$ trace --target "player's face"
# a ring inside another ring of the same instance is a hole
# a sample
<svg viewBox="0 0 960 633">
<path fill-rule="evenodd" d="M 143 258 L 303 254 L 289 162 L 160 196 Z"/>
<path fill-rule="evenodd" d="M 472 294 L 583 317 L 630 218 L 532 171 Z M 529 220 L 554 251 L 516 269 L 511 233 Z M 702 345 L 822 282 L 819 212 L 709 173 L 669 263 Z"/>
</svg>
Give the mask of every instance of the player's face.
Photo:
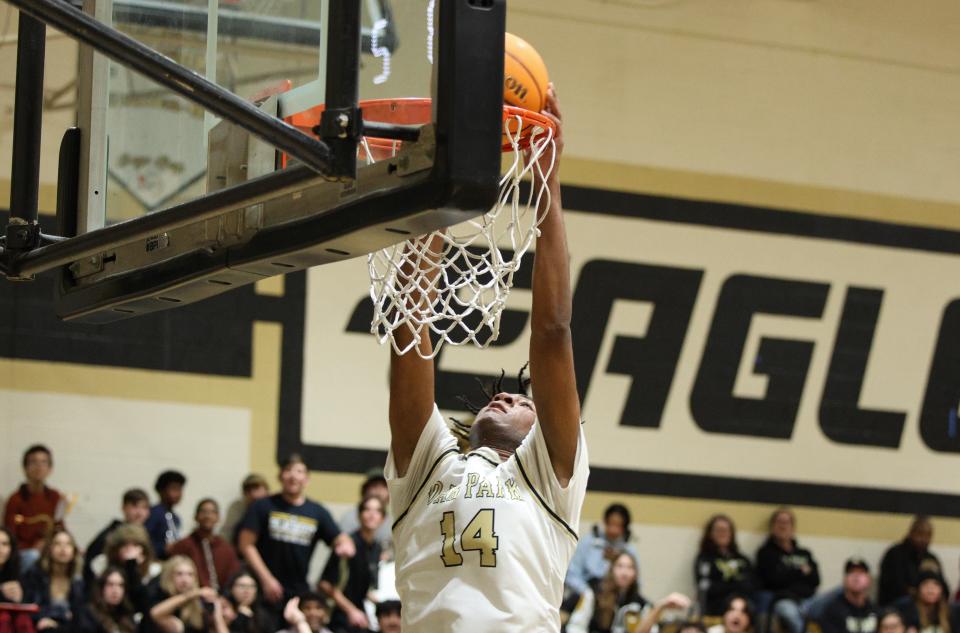
<svg viewBox="0 0 960 633">
<path fill-rule="evenodd" d="M 742 633 L 747 630 L 750 624 L 750 619 L 746 611 L 746 604 L 744 600 L 740 599 L 735 599 L 723 616 L 723 622 L 726 633 Z"/>
<path fill-rule="evenodd" d="M 280 481 L 284 493 L 288 495 L 299 495 L 304 491 L 308 478 L 308 472 L 306 466 L 301 463 L 294 463 L 285 468 L 280 474 Z"/>
<path fill-rule="evenodd" d="M 471 430 L 471 446 L 488 446 L 512 451 L 516 449 L 531 430 L 536 420 L 536 410 L 533 400 L 521 394 L 511 394 L 500 392 L 477 415 Z"/>
<path fill-rule="evenodd" d="M 110 606 L 116 606 L 123 602 L 125 590 L 125 582 L 123 577 L 119 572 L 114 572 L 109 574 L 104 581 L 102 597 L 104 602 Z"/>
<path fill-rule="evenodd" d="M 141 501 L 135 503 L 122 505 L 122 510 L 125 522 L 130 524 L 143 525 L 149 515 L 149 504 L 145 501 Z"/>
</svg>

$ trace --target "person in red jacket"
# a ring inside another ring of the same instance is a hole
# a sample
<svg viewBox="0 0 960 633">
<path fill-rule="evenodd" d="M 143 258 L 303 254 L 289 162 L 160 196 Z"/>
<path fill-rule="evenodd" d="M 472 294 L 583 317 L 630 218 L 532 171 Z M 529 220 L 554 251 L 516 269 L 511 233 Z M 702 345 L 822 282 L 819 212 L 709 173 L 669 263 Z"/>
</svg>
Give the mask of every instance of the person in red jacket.
<svg viewBox="0 0 960 633">
<path fill-rule="evenodd" d="M 63 528 L 64 499 L 60 492 L 47 486 L 46 481 L 53 470 L 53 460 L 51 451 L 45 445 L 37 444 L 28 448 L 23 454 L 22 463 L 26 481 L 8 498 L 4 514 L 4 525 L 15 537 L 19 546 L 22 569 L 27 570 L 39 557 L 39 551 L 45 540 L 52 532 L 54 528 Z"/>
</svg>

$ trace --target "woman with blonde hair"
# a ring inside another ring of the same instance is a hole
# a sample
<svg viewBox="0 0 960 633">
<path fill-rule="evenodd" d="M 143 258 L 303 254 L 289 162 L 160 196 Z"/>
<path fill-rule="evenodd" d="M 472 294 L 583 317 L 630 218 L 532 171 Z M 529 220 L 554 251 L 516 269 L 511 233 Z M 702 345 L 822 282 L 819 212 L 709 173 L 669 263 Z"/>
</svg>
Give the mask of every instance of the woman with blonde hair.
<svg viewBox="0 0 960 633">
<path fill-rule="evenodd" d="M 178 555 L 170 558 L 163 564 L 159 579 L 160 599 L 149 612 L 150 619 L 161 633 L 229 633 L 223 617 L 222 608 L 216 591 L 210 588 L 200 588 L 198 581 L 196 568 L 191 558 Z"/>
</svg>

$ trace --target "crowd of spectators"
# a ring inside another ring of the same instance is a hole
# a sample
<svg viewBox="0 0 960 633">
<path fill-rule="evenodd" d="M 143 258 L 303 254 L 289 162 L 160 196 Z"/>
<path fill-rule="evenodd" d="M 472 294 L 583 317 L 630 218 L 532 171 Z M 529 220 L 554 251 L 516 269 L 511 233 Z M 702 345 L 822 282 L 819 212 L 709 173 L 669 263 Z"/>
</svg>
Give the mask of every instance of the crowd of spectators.
<svg viewBox="0 0 960 633">
<path fill-rule="evenodd" d="M 188 479 L 175 469 L 160 473 L 155 482 L 156 505 L 144 490 L 132 487 L 121 496 L 120 518 L 112 519 L 82 550 L 66 526 L 64 497 L 46 483 L 54 465 L 51 451 L 37 444 L 23 453 L 24 482 L 7 500 L 0 536 L 0 633 L 35 633 L 54 629 L 59 633 L 355 633 L 400 631 L 401 606 L 391 585 L 392 553 L 388 490 L 381 471 L 369 472 L 360 491 L 360 502 L 336 522 L 325 506 L 305 496 L 309 470 L 296 454 L 280 464 L 280 491 L 271 495 L 266 478 L 252 473 L 241 483 L 242 497 L 228 507 L 222 522 L 219 502 L 207 497 L 195 504 L 192 531 L 186 534 L 178 509 Z M 706 521 L 692 570 L 696 596 L 673 593 L 652 602 L 643 597 L 640 559 L 630 537 L 631 511 L 620 503 L 607 507 L 601 522 L 583 531 L 566 575 L 562 620 L 569 633 L 960 633 L 960 607 L 952 603 L 940 561 L 930 550 L 933 527 L 928 517 L 915 517 L 904 540 L 891 546 L 881 560 L 876 588 L 870 562 L 854 556 L 845 561 L 841 586 L 822 588 L 819 565 L 812 551 L 797 542 L 795 514 L 784 507 L 770 515 L 768 536 L 752 558 L 740 550 L 734 520 L 720 513 Z M 311 586 L 307 573 L 316 545 L 322 540 L 331 550 L 317 585 Z"/>
</svg>

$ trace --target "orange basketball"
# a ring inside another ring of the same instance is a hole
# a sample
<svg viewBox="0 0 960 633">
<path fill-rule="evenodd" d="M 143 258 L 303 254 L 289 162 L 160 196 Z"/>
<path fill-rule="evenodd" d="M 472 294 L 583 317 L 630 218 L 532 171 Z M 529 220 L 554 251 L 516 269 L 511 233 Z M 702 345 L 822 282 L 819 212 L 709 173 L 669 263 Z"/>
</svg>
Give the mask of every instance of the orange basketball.
<svg viewBox="0 0 960 633">
<path fill-rule="evenodd" d="M 504 103 L 539 112 L 544 108 L 549 80 L 546 65 L 537 51 L 526 41 L 510 33 L 505 33 L 504 83 Z"/>
</svg>

